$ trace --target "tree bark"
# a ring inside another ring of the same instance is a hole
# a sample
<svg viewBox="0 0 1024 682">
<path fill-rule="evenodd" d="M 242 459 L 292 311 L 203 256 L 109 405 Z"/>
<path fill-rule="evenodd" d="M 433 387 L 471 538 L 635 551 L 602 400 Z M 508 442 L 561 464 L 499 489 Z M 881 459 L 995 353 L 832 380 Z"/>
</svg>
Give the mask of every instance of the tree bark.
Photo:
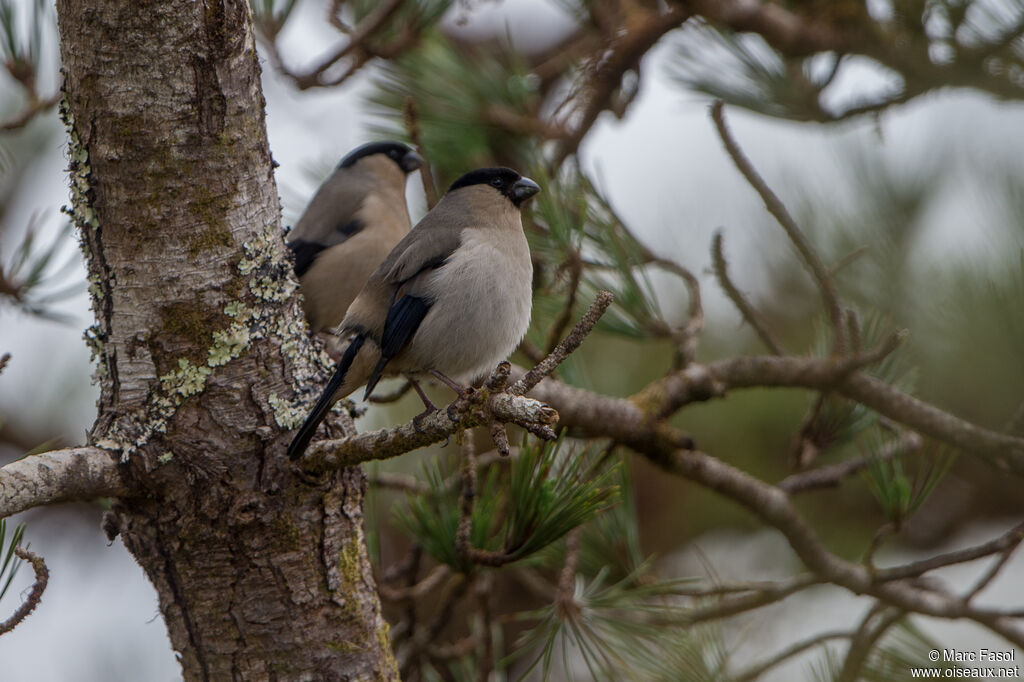
<svg viewBox="0 0 1024 682">
<path fill-rule="evenodd" d="M 296 476 L 283 453 L 289 434 L 310 396 L 297 396 L 292 386 L 314 387 L 321 368 L 307 337 L 280 231 L 280 212 L 264 124 L 264 104 L 247 0 L 202 0 L 193 3 L 111 0 L 57 0 L 66 97 L 62 110 L 70 135 L 71 210 L 87 257 L 96 323 L 86 334 L 96 356 L 101 394 L 89 444 L 118 456 L 126 493 L 116 504 L 114 526 L 157 589 L 162 613 L 187 680 L 332 679 L 398 678 L 364 544 L 361 507 L 366 484 L 360 468 L 349 468 L 314 482 Z"/>
</svg>

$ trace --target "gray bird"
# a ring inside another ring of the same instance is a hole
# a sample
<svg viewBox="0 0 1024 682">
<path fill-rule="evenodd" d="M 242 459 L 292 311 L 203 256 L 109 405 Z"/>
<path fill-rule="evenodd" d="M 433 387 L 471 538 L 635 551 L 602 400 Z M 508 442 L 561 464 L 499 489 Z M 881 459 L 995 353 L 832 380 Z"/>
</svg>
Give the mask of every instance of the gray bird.
<svg viewBox="0 0 1024 682">
<path fill-rule="evenodd" d="M 360 146 L 345 156 L 335 170 L 319 188 L 290 234 L 288 245 L 295 255 L 295 271 L 300 280 L 306 316 L 314 333 L 335 328 L 343 319 L 346 311 L 372 272 L 409 230 L 411 225 L 405 198 L 406 176 L 423 164 L 423 158 L 407 145 L 396 142 L 376 142 Z"/>
<path fill-rule="evenodd" d="M 350 307 L 339 332 L 351 340 L 324 392 L 289 446 L 289 458 L 300 458 L 331 405 L 366 384 L 365 400 L 383 375 L 401 374 L 409 376 L 428 409 L 433 407 L 414 381 L 417 374 L 430 373 L 459 392 L 458 382 L 476 380 L 517 348 L 529 326 L 532 302 L 532 262 L 520 215 L 521 204 L 540 190 L 538 184 L 508 168 L 484 168 L 467 173 L 455 181 L 437 205 L 397 245 L 371 276 Z"/>
</svg>

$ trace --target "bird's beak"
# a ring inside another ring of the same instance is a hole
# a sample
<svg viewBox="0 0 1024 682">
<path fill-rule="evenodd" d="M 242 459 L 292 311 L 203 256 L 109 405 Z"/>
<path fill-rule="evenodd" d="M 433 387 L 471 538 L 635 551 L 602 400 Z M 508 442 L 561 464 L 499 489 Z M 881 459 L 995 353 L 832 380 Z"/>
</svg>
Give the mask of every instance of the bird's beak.
<svg viewBox="0 0 1024 682">
<path fill-rule="evenodd" d="M 401 159 L 400 166 L 407 174 L 418 169 L 423 165 L 424 161 L 423 157 L 419 155 L 416 151 L 410 149 Z"/>
<path fill-rule="evenodd" d="M 522 177 L 512 185 L 511 192 L 512 201 L 517 205 L 538 193 L 541 189 L 537 183 L 527 177 Z"/>
</svg>

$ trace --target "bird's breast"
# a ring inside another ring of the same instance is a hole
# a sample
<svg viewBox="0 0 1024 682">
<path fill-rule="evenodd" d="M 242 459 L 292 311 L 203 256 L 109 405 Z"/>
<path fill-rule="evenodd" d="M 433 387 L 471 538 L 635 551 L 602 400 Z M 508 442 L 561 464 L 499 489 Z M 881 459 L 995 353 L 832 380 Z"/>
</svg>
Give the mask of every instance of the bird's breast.
<svg viewBox="0 0 1024 682">
<path fill-rule="evenodd" d="M 513 232 L 495 229 L 473 228 L 464 231 L 460 244 L 444 265 L 433 272 L 425 288 L 434 301 L 411 345 L 416 364 L 425 369 L 435 369 L 457 380 L 468 381 L 481 376 L 514 351 L 529 327 L 532 303 L 532 264 L 525 236 L 520 229 Z"/>
</svg>

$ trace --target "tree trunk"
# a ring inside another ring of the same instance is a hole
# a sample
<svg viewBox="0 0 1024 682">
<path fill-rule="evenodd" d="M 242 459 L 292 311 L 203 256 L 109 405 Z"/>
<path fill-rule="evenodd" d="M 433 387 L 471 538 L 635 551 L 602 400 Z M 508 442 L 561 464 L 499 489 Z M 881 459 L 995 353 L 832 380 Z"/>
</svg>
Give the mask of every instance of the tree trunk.
<svg viewBox="0 0 1024 682">
<path fill-rule="evenodd" d="M 101 395 L 90 442 L 122 458 L 122 473 L 132 493 L 115 504 L 114 526 L 156 587 L 164 617 L 187 680 L 334 679 L 398 678 L 362 536 L 363 473 L 356 467 L 314 482 L 296 476 L 283 453 L 290 433 L 309 398 L 296 395 L 293 385 L 312 391 L 320 368 L 308 342 L 280 232 L 279 207 L 265 129 L 259 66 L 247 0 L 168 2 L 145 0 L 57 0 L 66 95 L 63 113 L 69 129 L 72 211 L 87 257 L 96 323 L 86 334 L 96 354 Z"/>
</svg>

